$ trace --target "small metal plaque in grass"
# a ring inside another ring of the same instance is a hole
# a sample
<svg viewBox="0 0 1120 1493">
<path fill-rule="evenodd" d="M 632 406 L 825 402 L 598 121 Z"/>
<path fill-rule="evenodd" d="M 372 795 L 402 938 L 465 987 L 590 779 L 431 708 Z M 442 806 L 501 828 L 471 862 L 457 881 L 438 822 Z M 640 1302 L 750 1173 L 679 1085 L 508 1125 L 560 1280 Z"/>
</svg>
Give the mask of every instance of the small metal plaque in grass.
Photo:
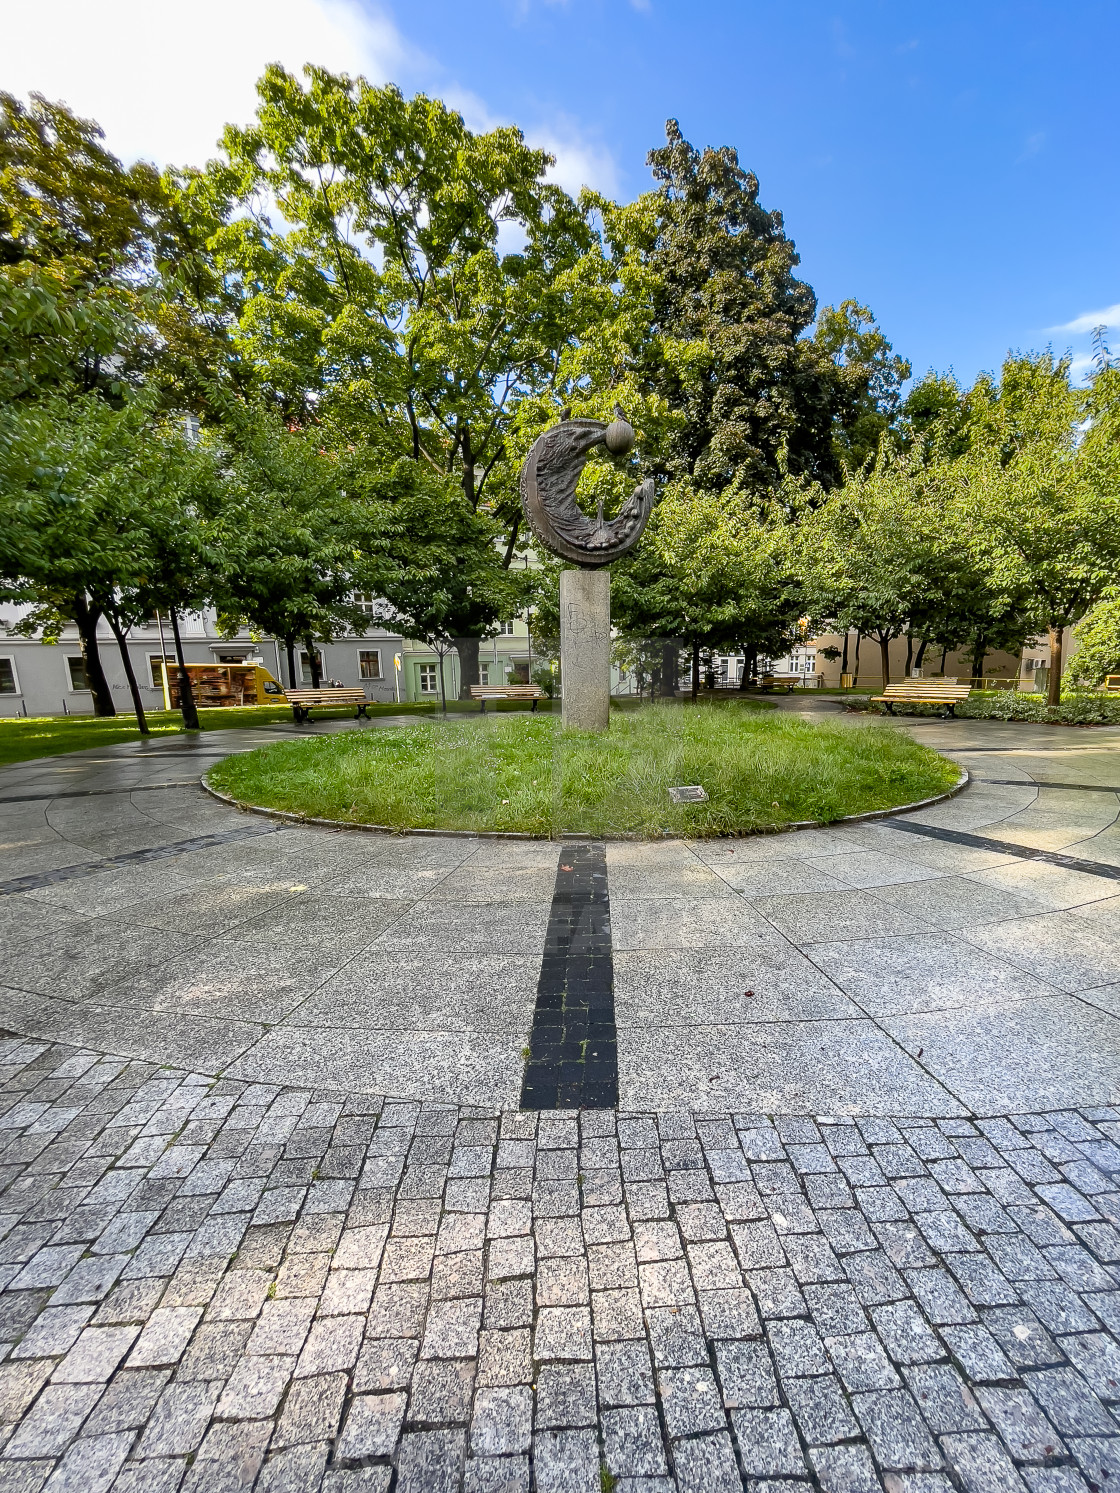
<svg viewBox="0 0 1120 1493">
<path fill-rule="evenodd" d="M 669 797 L 675 803 L 700 803 L 708 800 L 708 795 L 703 787 L 695 785 L 687 786 L 673 786 L 668 788 Z"/>
</svg>

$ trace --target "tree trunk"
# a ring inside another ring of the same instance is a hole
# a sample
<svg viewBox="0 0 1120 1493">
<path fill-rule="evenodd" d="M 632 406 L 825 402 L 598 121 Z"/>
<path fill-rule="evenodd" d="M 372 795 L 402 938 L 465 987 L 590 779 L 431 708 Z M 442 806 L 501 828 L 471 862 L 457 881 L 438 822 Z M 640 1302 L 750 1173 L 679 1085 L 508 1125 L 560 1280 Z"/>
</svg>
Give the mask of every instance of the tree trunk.
<svg viewBox="0 0 1120 1493">
<path fill-rule="evenodd" d="M 910 678 L 913 665 L 913 635 L 912 630 L 908 629 L 906 634 L 907 646 L 907 650 L 905 670 L 905 677 Z"/>
<path fill-rule="evenodd" d="M 298 687 L 297 683 L 294 644 L 295 640 L 291 636 L 283 639 L 284 643 L 288 676 L 288 688 L 293 689 Z"/>
<path fill-rule="evenodd" d="M 757 645 L 752 643 L 744 648 L 744 660 L 742 673 L 739 685 L 740 691 L 746 692 L 748 688 L 750 679 L 754 676 L 757 666 Z"/>
<path fill-rule="evenodd" d="M 318 652 L 313 638 L 309 635 L 304 638 L 304 642 L 308 657 L 312 681 L 311 688 L 316 689 L 320 688 L 321 680 L 321 672 Z"/>
<path fill-rule="evenodd" d="M 98 621 L 102 613 L 100 608 L 91 605 L 83 594 L 75 597 L 71 612 L 78 630 L 86 680 L 92 694 L 95 716 L 102 717 L 116 716 L 116 712 L 110 688 L 106 679 L 100 657 L 96 631 Z"/>
<path fill-rule="evenodd" d="M 147 737 L 150 733 L 138 687 L 128 650 L 126 637 L 120 626 L 118 618 L 112 610 L 107 610 L 106 615 L 118 644 L 131 696 L 140 734 Z"/>
<path fill-rule="evenodd" d="M 461 421 L 459 431 L 459 444 L 463 466 L 462 484 L 465 496 L 472 509 L 477 508 L 476 484 L 474 466 L 474 455 L 468 421 Z"/>
<path fill-rule="evenodd" d="M 694 704 L 697 700 L 700 678 L 700 642 L 695 638 L 692 642 L 691 663 L 691 699 Z"/>
<path fill-rule="evenodd" d="M 444 666 L 445 650 L 438 650 L 437 654 L 439 662 L 440 694 L 441 694 L 442 710 L 446 716 L 447 711 L 447 707 L 445 685 Z"/>
<path fill-rule="evenodd" d="M 948 652 L 949 651 L 947 646 L 943 648 L 940 665 L 940 675 L 944 677 Z"/>
<path fill-rule="evenodd" d="M 881 657 L 882 679 L 882 685 L 884 689 L 890 684 L 889 639 L 884 639 L 880 634 L 879 643 Z"/>
<path fill-rule="evenodd" d="M 923 667 L 923 662 L 929 639 L 923 638 L 920 643 L 915 662 L 915 666 L 920 672 Z"/>
<path fill-rule="evenodd" d="M 1063 627 L 1051 625 L 1048 629 L 1050 648 L 1050 659 L 1048 681 L 1047 703 L 1050 708 L 1060 706 L 1061 692 L 1061 682 L 1063 662 Z"/>
<path fill-rule="evenodd" d="M 480 681 L 479 656 L 480 644 L 479 638 L 457 637 L 451 640 L 458 654 L 460 666 L 460 674 L 459 699 L 469 701 L 471 685 L 478 685 Z"/>
<path fill-rule="evenodd" d="M 675 639 L 662 644 L 662 658 L 660 690 L 663 697 L 675 697 L 678 691 L 679 641 Z"/>
<path fill-rule="evenodd" d="M 841 675 L 848 673 L 849 631 L 846 627 L 844 634 L 841 667 Z"/>
<path fill-rule="evenodd" d="M 977 635 L 973 647 L 973 677 L 976 682 L 976 687 L 983 689 L 983 680 L 984 664 L 986 660 L 987 646 L 985 637 L 982 633 Z"/>
<path fill-rule="evenodd" d="M 179 701 L 185 729 L 191 731 L 197 731 L 201 729 L 193 692 L 193 686 L 187 670 L 176 607 L 172 606 L 168 609 L 172 627 L 177 659 L 179 667 Z"/>
</svg>

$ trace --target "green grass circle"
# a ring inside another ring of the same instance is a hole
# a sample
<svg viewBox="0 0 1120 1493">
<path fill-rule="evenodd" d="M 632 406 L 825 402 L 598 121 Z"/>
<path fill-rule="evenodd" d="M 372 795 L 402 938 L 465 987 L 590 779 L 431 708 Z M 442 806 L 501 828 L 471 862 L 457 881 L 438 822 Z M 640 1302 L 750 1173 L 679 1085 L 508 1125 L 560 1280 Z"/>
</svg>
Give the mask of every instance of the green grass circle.
<svg viewBox="0 0 1120 1493">
<path fill-rule="evenodd" d="M 829 823 L 848 815 L 896 807 L 948 791 L 959 779 L 959 768 L 893 726 L 867 719 L 808 722 L 796 716 L 742 705 L 653 705 L 631 712 L 612 713 L 609 732 L 599 735 L 561 730 L 557 717 L 520 714 L 427 720 L 408 726 L 355 730 L 285 742 L 228 758 L 209 771 L 208 783 L 242 803 L 314 817 L 408 829 L 520 832 L 543 838 L 565 832 L 657 838 L 666 835 L 712 836 L 763 831 L 806 819 Z M 666 790 L 679 784 L 700 784 L 710 796 L 705 804 L 675 805 Z"/>
</svg>

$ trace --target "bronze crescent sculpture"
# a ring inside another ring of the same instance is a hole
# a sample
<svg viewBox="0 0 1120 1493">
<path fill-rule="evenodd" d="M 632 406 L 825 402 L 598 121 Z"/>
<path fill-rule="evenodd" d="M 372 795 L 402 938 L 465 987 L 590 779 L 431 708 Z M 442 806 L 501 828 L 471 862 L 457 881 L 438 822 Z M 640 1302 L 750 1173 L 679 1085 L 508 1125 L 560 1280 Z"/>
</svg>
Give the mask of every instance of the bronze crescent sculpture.
<svg viewBox="0 0 1120 1493">
<path fill-rule="evenodd" d="M 533 532 L 545 547 L 582 567 L 593 570 L 609 565 L 637 543 L 651 511 L 656 492 L 652 478 L 641 483 L 614 520 L 604 520 L 601 500 L 596 519 L 587 518 L 575 501 L 575 488 L 590 452 L 601 443 L 613 455 L 624 455 L 634 444 L 634 432 L 616 405 L 617 419 L 609 425 L 594 419 L 569 419 L 566 410 L 559 423 L 539 436 L 523 464 L 520 480 L 522 506 Z"/>
</svg>

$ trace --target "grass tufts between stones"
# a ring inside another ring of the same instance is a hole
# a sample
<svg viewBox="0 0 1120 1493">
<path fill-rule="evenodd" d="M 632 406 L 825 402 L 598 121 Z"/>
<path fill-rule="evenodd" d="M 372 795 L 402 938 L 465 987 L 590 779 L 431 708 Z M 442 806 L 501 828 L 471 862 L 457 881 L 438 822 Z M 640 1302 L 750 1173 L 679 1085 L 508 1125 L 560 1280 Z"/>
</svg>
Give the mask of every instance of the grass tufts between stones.
<svg viewBox="0 0 1120 1493">
<path fill-rule="evenodd" d="M 599 736 L 561 730 L 556 718 L 515 715 L 425 721 L 414 726 L 358 730 L 279 743 L 228 759 L 211 769 L 208 783 L 240 802 L 315 817 L 390 827 L 518 832 L 544 837 L 564 834 L 707 837 L 771 829 L 800 820 L 833 821 L 847 815 L 889 808 L 944 793 L 958 782 L 958 768 L 895 727 L 871 720 L 816 723 L 745 706 L 665 705 L 612 715 L 610 732 Z M 668 787 L 694 784 L 706 789 L 707 803 L 671 804 Z"/>
</svg>

